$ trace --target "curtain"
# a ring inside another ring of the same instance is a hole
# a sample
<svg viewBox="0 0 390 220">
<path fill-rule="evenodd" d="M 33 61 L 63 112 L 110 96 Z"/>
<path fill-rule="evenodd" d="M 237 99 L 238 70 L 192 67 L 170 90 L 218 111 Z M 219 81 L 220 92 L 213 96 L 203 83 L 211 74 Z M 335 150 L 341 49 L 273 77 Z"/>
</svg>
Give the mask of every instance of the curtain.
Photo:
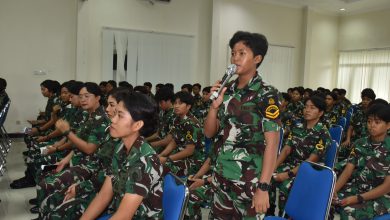
<svg viewBox="0 0 390 220">
<path fill-rule="evenodd" d="M 285 92 L 291 85 L 291 77 L 293 73 L 293 60 L 294 48 L 285 46 L 280 46 L 270 45 L 267 53 L 262 64 L 261 64 L 259 68 L 259 72 L 264 80 L 277 88 L 281 92 Z"/>
<path fill-rule="evenodd" d="M 116 77 L 113 78 L 117 81 L 122 81 L 126 80 L 127 77 L 126 77 L 125 62 L 125 58 L 127 51 L 127 46 L 128 40 L 127 33 L 123 31 L 116 31 L 114 32 L 115 42 L 115 47 L 117 54 L 117 66 Z"/>
<path fill-rule="evenodd" d="M 339 63 L 337 87 L 347 89 L 347 96 L 351 101 L 353 103 L 359 103 L 361 100 L 360 93 L 365 88 L 372 88 L 376 94 L 376 97 L 389 101 L 390 95 L 390 49 L 377 49 L 373 50 L 345 51 L 340 52 Z"/>
</svg>

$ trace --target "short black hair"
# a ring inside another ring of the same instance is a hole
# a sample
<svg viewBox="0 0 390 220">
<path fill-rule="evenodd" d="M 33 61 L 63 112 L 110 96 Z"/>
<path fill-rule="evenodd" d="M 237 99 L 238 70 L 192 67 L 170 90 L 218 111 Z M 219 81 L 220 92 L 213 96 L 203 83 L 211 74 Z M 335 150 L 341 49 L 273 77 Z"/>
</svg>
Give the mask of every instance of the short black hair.
<svg viewBox="0 0 390 220">
<path fill-rule="evenodd" d="M 196 83 L 191 86 L 193 87 L 198 87 L 200 91 L 201 88 L 201 85 L 198 83 Z"/>
<path fill-rule="evenodd" d="M 102 91 L 101 91 L 99 86 L 96 83 L 92 82 L 86 82 L 85 84 L 84 82 L 83 88 L 85 87 L 88 92 L 95 95 L 96 96 L 100 96 L 101 98 L 102 94 Z"/>
<path fill-rule="evenodd" d="M 366 97 L 372 99 L 370 100 L 375 100 L 376 96 L 375 92 L 370 88 L 366 88 L 362 90 L 361 94 L 361 98 Z"/>
<path fill-rule="evenodd" d="M 106 86 L 107 85 L 107 81 L 101 81 L 99 84 L 99 86 Z"/>
<path fill-rule="evenodd" d="M 172 90 L 172 92 L 174 92 L 174 85 L 171 83 L 167 83 L 164 85 Z"/>
<path fill-rule="evenodd" d="M 208 87 L 204 87 L 202 91 L 203 92 L 211 93 L 210 92 L 211 90 L 211 86 L 206 86 Z"/>
<path fill-rule="evenodd" d="M 155 102 L 151 98 L 146 95 L 141 93 L 134 92 L 132 93 L 122 93 L 118 97 L 118 103 L 122 101 L 126 109 L 127 109 L 134 121 L 143 121 L 144 125 L 139 131 L 140 135 L 145 137 L 149 136 L 155 132 L 157 128 L 157 106 Z"/>
<path fill-rule="evenodd" d="M 174 100 L 174 96 L 175 97 L 173 92 L 170 88 L 163 86 L 165 87 L 160 88 L 157 92 L 155 96 L 156 101 L 158 102 L 162 101 L 166 101 L 170 100 L 173 104 Z"/>
<path fill-rule="evenodd" d="M 381 104 L 385 105 L 389 104 L 386 100 L 379 98 L 378 98 L 374 100 L 369 103 L 369 107 L 370 106 L 377 104 Z"/>
<path fill-rule="evenodd" d="M 106 82 L 111 85 L 113 88 L 117 88 L 117 82 L 113 80 L 110 80 Z"/>
<path fill-rule="evenodd" d="M 1 78 L 0 79 L 0 91 L 2 91 L 6 89 L 7 85 L 7 81 L 5 79 Z"/>
<path fill-rule="evenodd" d="M 327 97 L 327 95 L 331 96 L 334 101 L 337 101 L 338 96 L 337 95 L 335 92 L 330 92 L 326 94 Z"/>
<path fill-rule="evenodd" d="M 174 99 L 177 100 L 175 99 L 180 99 L 180 101 L 188 105 L 191 105 L 192 106 L 194 102 L 194 98 L 193 97 L 190 93 L 181 91 L 180 91 L 176 93 Z"/>
<path fill-rule="evenodd" d="M 261 54 L 262 58 L 261 62 L 257 64 L 256 68 L 258 68 L 261 63 L 264 59 L 264 57 L 266 54 L 268 50 L 268 42 L 265 36 L 261 34 L 257 33 L 253 33 L 242 31 L 237 31 L 230 40 L 229 42 L 229 46 L 232 50 L 233 49 L 234 45 L 239 42 L 243 42 L 244 45 L 251 49 L 255 57 L 256 56 Z"/>
<path fill-rule="evenodd" d="M 292 92 L 296 91 L 302 96 L 304 91 L 305 90 L 303 90 L 299 87 L 294 87 L 292 90 Z"/>
<path fill-rule="evenodd" d="M 73 82 L 71 86 L 68 88 L 69 92 L 75 95 L 78 95 L 80 91 L 84 86 L 84 83 L 80 81 L 76 81 L 74 82 Z"/>
<path fill-rule="evenodd" d="M 58 94 L 60 91 L 61 86 L 59 82 L 54 80 L 51 80 L 47 79 L 49 80 L 44 80 L 40 85 L 45 88 L 49 90 L 48 91 L 54 94 Z"/>
<path fill-rule="evenodd" d="M 190 84 L 184 84 L 180 87 L 182 88 L 180 89 L 187 88 L 189 92 L 192 92 L 192 85 Z"/>
<path fill-rule="evenodd" d="M 155 87 L 160 89 L 165 85 L 161 83 L 158 83 L 158 85 L 157 83 Z"/>
<path fill-rule="evenodd" d="M 148 87 L 152 88 L 152 83 L 150 82 L 146 82 L 145 81 L 144 86 L 148 86 Z"/>
<path fill-rule="evenodd" d="M 316 95 L 312 95 L 314 96 L 309 97 L 306 99 L 304 104 L 305 104 L 310 100 L 314 105 L 316 107 L 321 111 L 325 111 L 326 109 L 326 105 L 325 101 L 323 97 Z"/>
<path fill-rule="evenodd" d="M 126 81 L 121 81 L 120 83 L 119 81 L 119 85 L 118 83 L 119 87 L 120 87 L 128 89 L 130 92 L 133 91 L 133 86 L 129 83 Z"/>
<path fill-rule="evenodd" d="M 367 115 L 368 117 L 373 116 L 378 118 L 381 120 L 385 121 L 386 123 L 390 122 L 390 106 L 387 104 L 377 103 L 379 104 L 375 104 L 368 108 Z"/>
<path fill-rule="evenodd" d="M 134 87 L 134 92 L 137 92 L 145 94 L 149 94 L 149 93 L 146 87 L 144 86 L 139 85 Z"/>
<path fill-rule="evenodd" d="M 125 93 L 127 94 L 131 93 L 128 88 L 122 87 L 117 87 L 119 88 L 115 88 L 110 91 L 107 95 L 108 96 L 106 97 L 111 96 L 118 102 L 118 97 L 119 97 L 123 94 L 121 93 Z"/>
<path fill-rule="evenodd" d="M 61 89 L 64 88 L 66 88 L 69 92 L 70 87 L 74 84 L 74 81 L 67 81 L 61 84 Z"/>
<path fill-rule="evenodd" d="M 345 96 L 347 92 L 345 89 L 341 88 L 337 91 L 339 91 L 339 94 Z"/>
<path fill-rule="evenodd" d="M 283 100 L 288 101 L 286 102 L 291 102 L 291 98 L 288 93 L 282 92 L 281 95 L 282 93 Z"/>
</svg>

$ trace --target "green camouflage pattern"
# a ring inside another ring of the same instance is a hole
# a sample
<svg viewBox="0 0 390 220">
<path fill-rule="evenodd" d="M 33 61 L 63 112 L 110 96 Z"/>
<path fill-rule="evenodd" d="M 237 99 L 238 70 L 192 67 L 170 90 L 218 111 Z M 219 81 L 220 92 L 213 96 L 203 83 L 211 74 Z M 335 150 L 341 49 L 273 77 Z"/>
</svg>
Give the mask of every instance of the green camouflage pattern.
<svg viewBox="0 0 390 220">
<path fill-rule="evenodd" d="M 377 143 L 372 142 L 369 137 L 362 138 L 355 142 L 353 150 L 351 152 L 348 162 L 354 165 L 355 167 L 351 177 L 346 185 L 341 190 L 338 195 L 340 199 L 346 198 L 346 197 L 364 193 L 372 190 L 383 183 L 386 177 L 390 176 L 390 138 L 388 135 L 383 142 Z M 373 219 L 374 217 L 390 213 L 390 192 L 376 199 L 366 201 L 361 204 L 357 204 L 345 207 L 341 211 L 340 215 L 341 219 L 348 219 L 348 217 L 352 217 L 356 219 Z"/>
<path fill-rule="evenodd" d="M 299 101 L 295 102 L 290 102 L 287 106 L 287 112 L 293 113 L 292 114 L 294 118 L 303 118 L 303 113 L 304 105 L 302 101 Z"/>
<path fill-rule="evenodd" d="M 187 145 L 195 145 L 195 149 L 193 155 L 182 160 L 174 161 L 169 161 L 165 164 L 171 171 L 173 173 L 178 176 L 187 176 L 196 173 L 200 168 L 204 161 L 204 136 L 203 129 L 198 120 L 190 113 L 182 118 L 178 117 L 175 118 L 173 128 L 171 132 L 173 139 L 177 145 L 175 149 L 171 153 L 171 155 L 175 154 L 185 149 Z"/>
<path fill-rule="evenodd" d="M 300 165 L 301 163 L 309 158 L 311 154 L 316 154 L 319 158 L 319 162 L 324 162 L 326 150 L 330 147 L 332 140 L 329 133 L 328 129 L 319 121 L 313 128 L 309 129 L 306 127 L 306 123 L 300 123 L 293 127 L 292 130 L 287 139 L 286 144 L 291 147 L 291 153 L 281 165 L 277 168 L 276 172 L 278 173 L 287 172 Z M 273 181 L 273 185 L 280 190 L 279 193 L 279 210 L 283 210 L 290 190 L 293 182 L 294 178 L 288 179 L 282 182 Z M 276 196 L 273 191 L 270 195 L 270 201 L 276 201 Z"/>
<path fill-rule="evenodd" d="M 171 108 L 165 111 L 161 110 L 160 110 L 158 118 L 158 135 L 160 139 L 162 139 L 166 137 L 170 132 L 173 127 L 173 122 L 175 118 L 175 116 L 173 108 Z"/>
<path fill-rule="evenodd" d="M 136 219 L 162 219 L 162 185 L 163 181 L 162 176 L 163 169 L 158 156 L 152 147 L 140 136 L 134 143 L 129 152 L 127 150 L 123 143 L 119 143 L 115 148 L 114 155 L 112 162 L 112 184 L 114 196 L 110 208 L 110 212 L 115 212 L 118 208 L 123 198 L 126 193 L 139 195 L 143 197 L 143 201 L 138 208 L 133 218 Z"/>
<path fill-rule="evenodd" d="M 217 157 L 215 163 L 214 172 L 227 179 L 239 182 L 250 182 L 254 183 L 258 182 L 262 168 L 263 154 L 266 146 L 265 141 L 264 132 L 278 131 L 280 127 L 278 91 L 273 87 L 267 84 L 261 79 L 260 75 L 256 75 L 244 89 L 237 89 L 236 81 L 229 83 L 226 90 L 223 101 L 219 109 L 218 116 L 220 123 L 220 129 L 218 133 L 221 139 L 215 143 L 215 148 Z"/>
</svg>

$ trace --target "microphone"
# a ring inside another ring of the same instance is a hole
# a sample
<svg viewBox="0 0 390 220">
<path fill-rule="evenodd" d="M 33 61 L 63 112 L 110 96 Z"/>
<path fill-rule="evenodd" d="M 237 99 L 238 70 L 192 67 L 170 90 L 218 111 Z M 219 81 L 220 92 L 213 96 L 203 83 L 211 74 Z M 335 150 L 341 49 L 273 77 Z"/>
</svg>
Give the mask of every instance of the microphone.
<svg viewBox="0 0 390 220">
<path fill-rule="evenodd" d="M 215 100 L 219 96 L 222 91 L 222 90 L 226 83 L 228 83 L 231 77 L 235 74 L 237 67 L 235 64 L 232 64 L 228 66 L 223 77 L 221 81 L 221 85 L 219 89 L 216 91 L 214 91 L 210 97 L 210 100 Z"/>
</svg>

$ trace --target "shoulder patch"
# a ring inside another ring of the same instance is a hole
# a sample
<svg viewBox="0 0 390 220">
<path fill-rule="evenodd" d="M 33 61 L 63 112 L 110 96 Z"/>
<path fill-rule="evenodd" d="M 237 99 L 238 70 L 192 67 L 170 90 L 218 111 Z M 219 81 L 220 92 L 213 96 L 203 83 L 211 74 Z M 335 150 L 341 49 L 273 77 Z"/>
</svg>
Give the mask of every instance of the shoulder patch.
<svg viewBox="0 0 390 220">
<path fill-rule="evenodd" d="M 272 104 L 273 105 L 268 106 L 265 111 L 265 114 L 266 118 L 274 119 L 278 117 L 280 112 L 279 113 L 279 109 L 276 105 Z"/>
</svg>

